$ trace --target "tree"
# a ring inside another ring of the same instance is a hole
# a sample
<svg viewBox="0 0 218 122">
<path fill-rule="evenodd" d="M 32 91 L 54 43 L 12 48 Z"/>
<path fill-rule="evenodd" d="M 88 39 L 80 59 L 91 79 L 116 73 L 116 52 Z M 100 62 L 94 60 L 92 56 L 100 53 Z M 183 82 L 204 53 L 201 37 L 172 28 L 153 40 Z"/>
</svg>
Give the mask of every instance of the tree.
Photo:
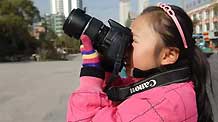
<svg viewBox="0 0 218 122">
<path fill-rule="evenodd" d="M 63 48 L 69 53 L 78 53 L 80 50 L 80 41 L 74 38 L 72 38 L 68 36 L 65 34 L 63 34 L 63 35 L 59 37 L 55 40 L 55 44 L 57 48 Z"/>
<path fill-rule="evenodd" d="M 1 0 L 0 3 L 0 57 L 2 58 L 10 56 L 12 56 L 20 54 L 25 55 L 30 54 L 35 50 L 36 46 L 35 40 L 30 34 L 31 26 L 36 19 L 40 19 L 40 17 L 38 9 L 34 6 L 32 1 L 28 0 Z M 0 59 L 0 61 L 2 60 L 4 59 Z"/>
<path fill-rule="evenodd" d="M 39 10 L 34 6 L 32 1 L 30 0 L 1 0 L 0 3 L 0 15 L 2 16 L 6 16 L 10 15 L 17 16 L 21 17 L 27 24 L 32 25 L 34 20 L 39 19 L 40 19 L 40 17 Z"/>
</svg>

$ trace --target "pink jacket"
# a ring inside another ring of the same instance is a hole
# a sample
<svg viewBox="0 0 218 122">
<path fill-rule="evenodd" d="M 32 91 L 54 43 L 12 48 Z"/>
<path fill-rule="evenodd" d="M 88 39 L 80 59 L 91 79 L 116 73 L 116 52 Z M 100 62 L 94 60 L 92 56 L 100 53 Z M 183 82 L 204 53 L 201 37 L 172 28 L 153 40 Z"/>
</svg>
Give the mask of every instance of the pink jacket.
<svg viewBox="0 0 218 122">
<path fill-rule="evenodd" d="M 136 94 L 119 104 L 116 104 L 109 100 L 106 94 L 102 90 L 104 86 L 103 80 L 99 78 L 87 76 L 80 77 L 80 85 L 78 89 L 74 92 L 72 94 L 69 99 L 67 115 L 67 122 L 197 122 L 197 110 L 194 87 L 191 81 L 184 83 L 179 83 L 155 88 Z"/>
</svg>

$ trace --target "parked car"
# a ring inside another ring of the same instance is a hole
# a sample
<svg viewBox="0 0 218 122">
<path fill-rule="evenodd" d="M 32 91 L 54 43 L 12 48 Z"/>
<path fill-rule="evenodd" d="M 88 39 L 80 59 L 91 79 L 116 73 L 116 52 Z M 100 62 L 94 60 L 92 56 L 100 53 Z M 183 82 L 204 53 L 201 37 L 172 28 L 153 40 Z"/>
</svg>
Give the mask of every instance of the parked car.
<svg viewBox="0 0 218 122">
<path fill-rule="evenodd" d="M 207 58 L 208 57 L 214 53 L 213 49 L 209 47 L 209 44 L 207 43 L 206 42 L 203 38 L 203 36 L 199 35 L 193 35 L 194 40 L 196 41 L 196 45 L 200 48 L 202 52 L 206 54 Z"/>
</svg>

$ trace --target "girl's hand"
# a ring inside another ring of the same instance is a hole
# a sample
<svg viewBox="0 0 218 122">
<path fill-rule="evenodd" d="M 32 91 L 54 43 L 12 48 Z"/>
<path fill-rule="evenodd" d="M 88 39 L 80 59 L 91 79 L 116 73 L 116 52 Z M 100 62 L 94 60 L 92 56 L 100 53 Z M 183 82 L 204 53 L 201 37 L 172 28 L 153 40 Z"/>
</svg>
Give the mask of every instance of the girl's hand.
<svg viewBox="0 0 218 122">
<path fill-rule="evenodd" d="M 90 38 L 86 35 L 81 35 L 80 39 L 82 43 L 81 47 L 80 45 L 80 49 L 82 56 L 82 63 L 83 67 L 100 67 L 100 60 L 98 52 L 93 48 L 92 42 Z"/>
</svg>

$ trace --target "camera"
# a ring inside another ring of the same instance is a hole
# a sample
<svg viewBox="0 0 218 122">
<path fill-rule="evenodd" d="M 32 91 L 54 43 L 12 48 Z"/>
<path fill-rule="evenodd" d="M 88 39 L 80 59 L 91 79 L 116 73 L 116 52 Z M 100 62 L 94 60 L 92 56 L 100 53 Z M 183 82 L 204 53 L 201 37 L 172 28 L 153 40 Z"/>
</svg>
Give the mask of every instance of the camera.
<svg viewBox="0 0 218 122">
<path fill-rule="evenodd" d="M 79 9 L 73 9 L 66 20 L 63 27 L 64 33 L 71 37 L 73 37 L 77 39 L 79 39 L 82 34 L 85 34 L 89 36 L 92 41 L 93 47 L 102 55 L 104 60 L 108 63 L 109 66 L 116 65 L 116 63 L 120 63 L 123 64 L 124 62 L 124 56 L 127 49 L 131 44 L 132 40 L 132 34 L 130 29 L 121 25 L 113 20 L 111 19 L 108 20 L 110 27 L 106 26 L 103 22 L 95 18 L 90 16 L 87 14 L 82 10 L 78 8 Z"/>
</svg>

